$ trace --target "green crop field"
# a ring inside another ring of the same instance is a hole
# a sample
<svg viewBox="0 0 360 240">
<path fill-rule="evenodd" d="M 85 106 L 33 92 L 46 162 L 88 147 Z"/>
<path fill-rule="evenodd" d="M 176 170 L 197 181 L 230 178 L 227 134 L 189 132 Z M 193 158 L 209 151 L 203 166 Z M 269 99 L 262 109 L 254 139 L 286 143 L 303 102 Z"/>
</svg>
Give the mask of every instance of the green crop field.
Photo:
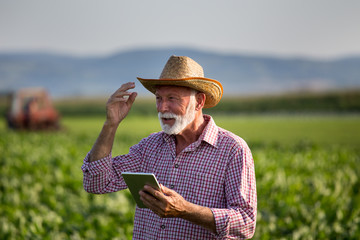
<svg viewBox="0 0 360 240">
<path fill-rule="evenodd" d="M 232 131 L 245 139 L 252 150 L 256 169 L 258 200 L 258 215 L 256 232 L 253 239 L 360 239 L 360 115 L 244 115 L 230 116 L 221 115 L 213 117 L 218 125 Z M 87 194 L 82 187 L 82 173 L 80 168 L 84 157 L 90 149 L 102 126 L 103 117 L 64 117 L 62 121 L 63 130 L 56 132 L 18 132 L 7 130 L 4 122 L 0 120 L 0 239 L 131 239 L 135 206 L 128 191 L 102 195 Z M 119 128 L 115 141 L 113 154 L 126 153 L 128 148 L 150 133 L 161 130 L 156 117 L 130 115 Z"/>
</svg>

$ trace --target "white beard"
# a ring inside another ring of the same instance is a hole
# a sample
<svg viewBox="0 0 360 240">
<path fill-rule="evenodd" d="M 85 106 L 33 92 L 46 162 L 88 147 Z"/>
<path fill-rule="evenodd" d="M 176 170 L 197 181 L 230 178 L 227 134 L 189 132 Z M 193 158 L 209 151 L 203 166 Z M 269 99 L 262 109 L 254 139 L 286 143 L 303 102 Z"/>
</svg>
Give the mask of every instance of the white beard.
<svg viewBox="0 0 360 240">
<path fill-rule="evenodd" d="M 177 115 L 173 113 L 169 112 L 163 113 L 159 112 L 158 115 L 158 119 L 159 117 L 161 127 L 164 132 L 170 135 L 174 134 L 174 135 L 178 134 L 188 126 L 195 118 L 195 108 L 196 102 L 195 97 L 192 96 L 188 105 L 186 111 L 185 115 Z M 175 119 L 175 123 L 171 126 L 163 123 L 161 118 L 173 118 Z"/>
</svg>

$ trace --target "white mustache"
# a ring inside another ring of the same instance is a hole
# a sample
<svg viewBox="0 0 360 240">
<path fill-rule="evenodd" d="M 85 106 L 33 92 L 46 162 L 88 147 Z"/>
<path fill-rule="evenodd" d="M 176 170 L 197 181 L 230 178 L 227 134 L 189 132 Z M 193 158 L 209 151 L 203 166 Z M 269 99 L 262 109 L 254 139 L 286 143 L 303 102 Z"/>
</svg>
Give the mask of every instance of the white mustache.
<svg viewBox="0 0 360 240">
<path fill-rule="evenodd" d="M 159 118 L 171 118 L 178 119 L 179 117 L 179 116 L 173 113 L 169 112 L 161 113 L 160 111 L 158 114 Z"/>
</svg>

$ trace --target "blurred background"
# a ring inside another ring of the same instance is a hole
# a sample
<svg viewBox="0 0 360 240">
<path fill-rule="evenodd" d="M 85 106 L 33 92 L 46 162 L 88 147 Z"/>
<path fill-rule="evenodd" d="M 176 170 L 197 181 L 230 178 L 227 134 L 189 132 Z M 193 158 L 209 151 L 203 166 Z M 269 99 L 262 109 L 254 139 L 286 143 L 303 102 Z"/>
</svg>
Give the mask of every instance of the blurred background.
<svg viewBox="0 0 360 240">
<path fill-rule="evenodd" d="M 107 1 L 103 4 L 96 1 L 62 1 L 52 2 L 39 0 L 22 2 L 1 0 L 0 12 L 0 77 L 1 91 L 13 90 L 21 87 L 45 86 L 53 97 L 78 96 L 102 96 L 110 93 L 124 82 L 135 81 L 137 76 L 155 78 L 159 76 L 163 67 L 170 55 L 188 55 L 200 63 L 204 68 L 206 76 L 220 80 L 224 85 L 224 96 L 242 96 L 247 95 L 280 93 L 292 91 L 322 91 L 359 88 L 360 69 L 359 65 L 360 45 L 359 13 L 360 5 L 357 1 L 292 1 L 227 1 L 221 4 L 216 1 L 184 1 L 180 3 L 165 1 Z M 146 91 L 139 84 L 136 90 L 145 95 Z"/>
<path fill-rule="evenodd" d="M 128 148 L 152 132 L 159 130 L 153 96 L 137 81 L 135 77 L 158 78 L 168 58 L 172 55 L 190 56 L 204 68 L 205 77 L 219 80 L 224 86 L 224 97 L 217 107 L 204 112 L 213 115 L 217 124 L 243 137 L 252 149 L 256 166 L 259 204 L 258 223 L 255 239 L 281 238 L 286 239 L 358 239 L 360 235 L 360 179 L 360 114 L 360 2 L 354 0 L 344 1 L 329 0 L 309 1 L 264 0 L 256 1 L 234 0 L 220 1 L 204 0 L 175 2 L 162 0 L 114 1 L 75 0 L 49 1 L 44 0 L 22 1 L 0 0 L 0 112 L 3 117 L 0 122 L 0 162 L 3 166 L 0 175 L 0 239 L 48 238 L 53 239 L 131 239 L 134 203 L 127 191 L 101 196 L 89 195 L 82 190 L 81 161 L 90 149 L 100 130 L 104 119 L 106 98 L 125 82 L 134 81 L 139 96 L 121 134 L 117 135 L 114 154 L 126 153 Z"/>
</svg>

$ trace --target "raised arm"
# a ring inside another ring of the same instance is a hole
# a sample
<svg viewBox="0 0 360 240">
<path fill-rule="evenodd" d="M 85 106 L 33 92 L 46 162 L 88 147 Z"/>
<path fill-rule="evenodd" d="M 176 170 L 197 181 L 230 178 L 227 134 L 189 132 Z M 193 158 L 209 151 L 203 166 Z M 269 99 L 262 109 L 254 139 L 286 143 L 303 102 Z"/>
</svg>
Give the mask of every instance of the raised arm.
<svg viewBox="0 0 360 240">
<path fill-rule="evenodd" d="M 98 137 L 91 150 L 89 157 L 89 162 L 95 161 L 101 159 L 110 154 L 113 144 L 116 131 L 120 123 L 127 115 L 130 110 L 135 99 L 138 93 L 134 92 L 128 92 L 128 90 L 132 89 L 136 86 L 134 82 L 129 82 L 122 85 L 108 100 L 106 106 L 106 120 L 100 133 Z"/>
</svg>

